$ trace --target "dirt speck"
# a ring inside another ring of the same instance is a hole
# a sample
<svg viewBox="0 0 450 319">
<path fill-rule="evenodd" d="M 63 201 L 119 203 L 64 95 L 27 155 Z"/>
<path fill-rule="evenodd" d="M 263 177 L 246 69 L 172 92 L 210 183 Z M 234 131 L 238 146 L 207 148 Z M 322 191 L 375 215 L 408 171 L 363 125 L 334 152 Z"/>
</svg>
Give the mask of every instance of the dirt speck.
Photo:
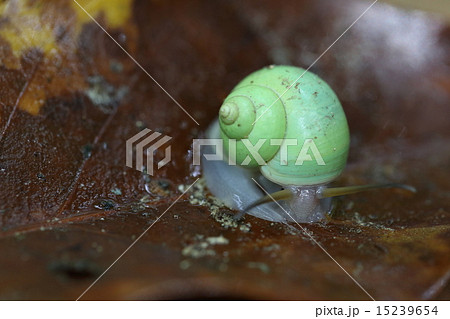
<svg viewBox="0 0 450 319">
<path fill-rule="evenodd" d="M 222 235 L 215 237 L 210 237 L 206 238 L 206 241 L 211 245 L 225 245 L 229 243 L 229 240 Z"/>
<path fill-rule="evenodd" d="M 262 272 L 266 274 L 268 274 L 270 272 L 270 268 L 266 263 L 260 262 L 248 262 L 247 265 L 250 268 L 258 269 Z"/>
<path fill-rule="evenodd" d="M 194 184 L 188 192 L 189 194 L 189 202 L 193 205 L 199 205 L 207 207 L 209 210 L 212 218 L 217 222 L 221 224 L 221 226 L 227 229 L 230 228 L 237 228 L 243 232 L 249 232 L 251 228 L 251 224 L 247 222 L 237 221 L 233 219 L 233 216 L 229 209 L 225 206 L 223 202 L 218 199 L 207 192 L 205 182 L 202 177 L 198 182 Z M 184 192 L 188 186 L 183 184 L 178 186 L 178 190 L 181 192 Z"/>
</svg>

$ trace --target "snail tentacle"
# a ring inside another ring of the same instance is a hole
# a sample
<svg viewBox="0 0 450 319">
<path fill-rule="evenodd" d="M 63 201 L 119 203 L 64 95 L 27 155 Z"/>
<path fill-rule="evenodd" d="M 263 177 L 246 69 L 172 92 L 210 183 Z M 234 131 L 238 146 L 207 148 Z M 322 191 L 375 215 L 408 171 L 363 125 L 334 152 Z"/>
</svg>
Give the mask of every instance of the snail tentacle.
<svg viewBox="0 0 450 319">
<path fill-rule="evenodd" d="M 416 193 L 416 189 L 412 186 L 404 184 L 394 183 L 387 183 L 385 184 L 370 184 L 366 185 L 348 186 L 343 187 L 325 188 L 321 189 L 318 193 L 318 198 L 323 198 L 339 196 L 357 193 L 371 190 L 387 188 L 393 188 L 402 189 L 408 191 L 412 193 Z"/>
</svg>

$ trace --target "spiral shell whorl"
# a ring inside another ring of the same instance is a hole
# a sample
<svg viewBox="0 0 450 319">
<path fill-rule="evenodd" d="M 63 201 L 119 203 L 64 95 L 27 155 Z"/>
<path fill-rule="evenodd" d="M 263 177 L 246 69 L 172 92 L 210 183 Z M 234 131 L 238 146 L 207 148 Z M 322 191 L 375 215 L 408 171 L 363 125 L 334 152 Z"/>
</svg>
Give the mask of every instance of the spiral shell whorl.
<svg viewBox="0 0 450 319">
<path fill-rule="evenodd" d="M 256 145 L 260 140 L 265 140 L 257 152 L 266 163 L 274 157 L 280 146 L 270 144 L 270 139 L 283 139 L 286 127 L 286 117 L 285 108 L 275 92 L 267 87 L 249 84 L 251 85 L 237 86 L 235 88 L 225 100 L 219 112 L 219 120 L 221 137 L 224 142 L 225 153 L 229 154 L 230 139 L 236 140 L 236 163 L 241 164 L 248 156 L 250 161 L 246 163 L 246 167 L 255 167 L 259 166 L 256 160 L 254 159 L 242 140 L 246 138 L 252 145 Z M 234 121 L 228 120 L 232 114 L 238 114 Z M 264 113 L 260 119 L 257 118 Z"/>
<path fill-rule="evenodd" d="M 219 114 L 220 118 L 224 123 L 229 125 L 234 123 L 238 117 L 239 115 L 239 110 L 238 106 L 234 103 L 232 103 L 228 102 L 228 103 L 223 104 L 219 111 Z"/>
<path fill-rule="evenodd" d="M 226 135 L 230 138 L 237 139 L 247 138 L 253 128 L 253 123 L 255 120 L 256 111 L 253 102 L 245 96 L 232 96 L 225 101 L 221 107 L 219 113 L 219 120 L 221 128 Z"/>
</svg>

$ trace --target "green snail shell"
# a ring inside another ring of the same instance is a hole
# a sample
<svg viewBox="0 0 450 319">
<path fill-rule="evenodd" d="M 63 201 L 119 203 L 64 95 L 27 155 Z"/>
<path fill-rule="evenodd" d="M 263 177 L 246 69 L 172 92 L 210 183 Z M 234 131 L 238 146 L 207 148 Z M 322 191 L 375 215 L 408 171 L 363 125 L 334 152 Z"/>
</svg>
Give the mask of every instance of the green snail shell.
<svg viewBox="0 0 450 319">
<path fill-rule="evenodd" d="M 331 88 L 318 76 L 301 68 L 283 65 L 266 67 L 247 76 L 236 86 L 225 100 L 219 112 L 220 135 L 224 142 L 225 155 L 229 152 L 230 140 L 236 140 L 236 163 L 241 164 L 248 156 L 251 160 L 246 167 L 257 167 L 258 164 L 242 141 L 247 138 L 254 146 L 261 139 L 266 139 L 258 152 L 267 164 L 260 166 L 261 173 L 268 179 L 280 185 L 314 185 L 327 183 L 339 176 L 345 167 L 349 146 L 349 132 L 346 117 L 338 98 Z M 310 161 L 304 161 L 301 166 L 295 164 L 302 148 L 304 143 L 308 139 L 312 139 L 320 154 L 325 165 L 320 165 L 314 155 Z M 280 145 L 271 145 L 270 139 L 297 139 L 297 145 L 288 145 L 287 163 L 281 163 Z M 294 83 L 290 90 L 285 91 Z"/>
</svg>

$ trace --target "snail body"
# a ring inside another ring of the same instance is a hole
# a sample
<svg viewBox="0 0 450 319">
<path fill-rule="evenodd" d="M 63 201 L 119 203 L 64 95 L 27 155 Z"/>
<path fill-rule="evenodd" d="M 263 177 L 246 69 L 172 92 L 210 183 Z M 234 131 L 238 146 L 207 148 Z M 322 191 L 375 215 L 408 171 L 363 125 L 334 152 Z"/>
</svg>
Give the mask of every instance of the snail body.
<svg viewBox="0 0 450 319">
<path fill-rule="evenodd" d="M 281 65 L 266 67 L 247 76 L 237 85 L 225 99 L 219 111 L 219 117 L 208 130 L 206 137 L 223 140 L 223 152 L 228 158 L 228 163 L 224 161 L 208 161 L 202 158 L 203 174 L 210 191 L 232 208 L 239 209 L 238 219 L 246 213 L 268 220 L 279 222 L 315 222 L 325 218 L 331 207 L 330 197 L 378 187 L 402 187 L 394 184 L 358 186 L 330 189 L 325 186 L 337 178 L 345 168 L 350 142 L 349 130 L 345 114 L 335 92 L 318 76 L 301 68 Z M 273 195 L 264 196 L 257 185 Z M 204 154 L 213 152 L 212 147 L 205 147 Z M 282 200 L 281 206 L 274 200 Z"/>
</svg>

